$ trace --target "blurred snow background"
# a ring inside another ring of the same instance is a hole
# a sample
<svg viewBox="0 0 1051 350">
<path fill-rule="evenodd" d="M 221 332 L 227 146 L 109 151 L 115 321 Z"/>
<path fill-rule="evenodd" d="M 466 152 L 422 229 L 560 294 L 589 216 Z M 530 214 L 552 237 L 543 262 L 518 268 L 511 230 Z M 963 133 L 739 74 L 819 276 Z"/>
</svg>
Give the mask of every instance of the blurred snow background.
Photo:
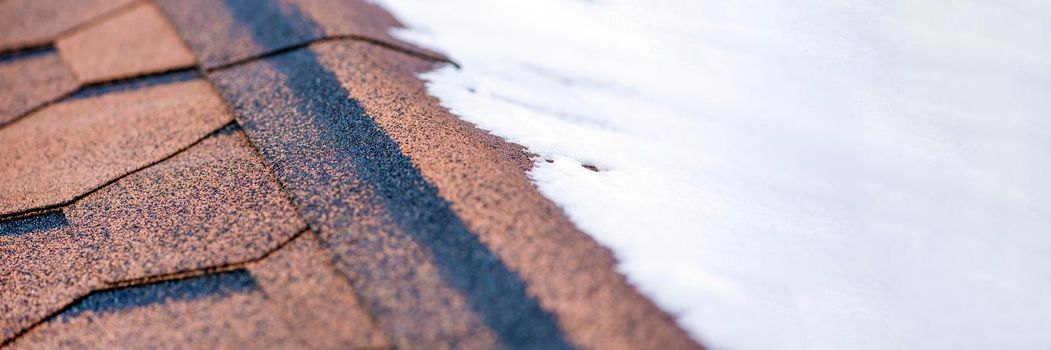
<svg viewBox="0 0 1051 350">
<path fill-rule="evenodd" d="M 380 0 L 408 29 L 395 32 L 400 38 L 444 52 L 463 66 L 424 74 L 431 92 L 458 116 L 541 155 L 532 174 L 541 192 L 563 207 L 577 225 L 616 253 L 624 274 L 701 342 L 715 348 L 754 349 L 777 348 L 1048 348 L 1051 339 L 1051 1 L 928 1 L 504 0 Z"/>
</svg>

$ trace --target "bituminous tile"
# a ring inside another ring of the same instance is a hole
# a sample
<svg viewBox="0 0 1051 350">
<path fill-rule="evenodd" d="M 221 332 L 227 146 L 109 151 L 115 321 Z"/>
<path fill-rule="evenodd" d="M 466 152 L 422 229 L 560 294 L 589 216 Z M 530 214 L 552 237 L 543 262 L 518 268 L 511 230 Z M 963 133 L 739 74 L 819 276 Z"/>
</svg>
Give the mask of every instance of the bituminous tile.
<svg viewBox="0 0 1051 350">
<path fill-rule="evenodd" d="M 120 176 L 168 156 L 232 121 L 232 117 L 206 81 L 192 80 L 72 100 L 48 106 L 0 130 L 0 184 L 0 216 L 38 208 L 63 204 Z"/>
<path fill-rule="evenodd" d="M 18 347 L 58 347 L 101 345 L 124 347 L 190 339 L 186 333 L 162 334 L 161 327 L 205 332 L 199 343 L 220 348 L 230 344 L 209 331 L 242 332 L 231 338 L 280 336 L 282 347 L 383 346 L 445 348 L 541 347 L 546 348 L 699 348 L 671 319 L 616 274 L 613 255 L 575 228 L 555 205 L 539 194 L 526 175 L 533 163 L 522 148 L 490 135 L 454 117 L 429 95 L 417 75 L 437 67 L 434 63 L 371 44 L 349 40 L 323 43 L 211 73 L 210 77 L 231 104 L 262 160 L 237 129 L 227 129 L 174 157 L 108 185 L 55 213 L 3 222 L 0 233 L 0 271 L 0 339 L 6 339 L 41 317 L 107 283 L 249 260 L 286 241 L 305 226 L 271 175 L 275 174 L 313 230 L 235 274 L 252 279 L 251 287 L 216 298 L 183 299 L 177 297 L 113 312 L 95 308 L 45 323 L 14 343 Z M 231 120 L 212 92 L 158 93 L 154 89 L 203 82 L 189 81 L 93 96 L 48 107 L 1 131 L 0 150 L 0 184 L 26 182 L 0 191 L 0 216 L 66 202 L 132 170 L 161 158 Z M 158 0 L 203 67 L 215 67 L 326 37 L 348 35 L 370 38 L 408 49 L 386 33 L 398 23 L 382 10 L 362 1 L 310 0 Z M 117 29 L 168 22 L 151 4 L 146 3 L 71 34 L 60 52 L 84 81 L 108 80 L 193 64 L 194 58 L 176 41 L 183 52 L 120 66 L 119 61 L 150 51 L 178 52 L 170 42 L 139 49 L 126 44 L 138 40 Z M 129 300 L 128 291 L 150 290 L 159 295 L 178 294 L 149 284 L 105 292 Z M 110 45 L 105 52 L 131 46 L 131 56 L 93 57 L 95 45 Z M 252 313 L 234 318 L 211 312 L 232 307 Z M 99 38 L 100 27 L 123 38 L 111 43 Z M 304 327 L 292 333 L 280 330 L 275 320 Z M 261 313 L 269 326 L 258 326 Z M 55 165 L 39 161 L 55 157 Z"/>
<path fill-rule="evenodd" d="M 222 1 L 200 0 L 158 0 L 158 4 L 172 19 L 177 29 L 205 68 L 211 68 L 326 37 L 351 35 L 378 40 L 406 48 L 411 48 L 390 36 L 387 29 L 401 26 L 390 14 L 371 3 L 360 0 L 230 0 Z M 433 53 L 417 49 L 422 52 Z"/>
<path fill-rule="evenodd" d="M 46 44 L 54 40 L 56 36 L 129 4 L 137 0 L 79 0 L 75 1 L 53 0 L 6 0 L 0 2 L 0 51 L 4 51 Z"/>
<path fill-rule="evenodd" d="M 60 348 L 103 349 L 147 348 L 152 349 L 183 349 L 189 347 L 204 349 L 276 349 L 309 348 L 297 338 L 297 329 L 292 328 L 273 311 L 271 300 L 266 297 L 250 274 L 243 270 L 98 292 L 93 294 L 17 339 L 11 345 L 11 349 L 56 349 Z"/>
<path fill-rule="evenodd" d="M 387 164 L 399 156 L 368 119 L 357 111 L 342 89 L 312 57 L 308 50 L 299 50 L 219 71 L 210 76 L 218 89 L 229 101 L 246 133 L 269 164 L 305 219 L 334 258 L 334 265 L 349 278 L 365 307 L 398 348 L 499 348 L 501 341 L 471 303 L 501 301 L 494 295 L 471 297 L 471 292 L 486 291 L 493 293 L 502 290 L 501 275 L 465 276 L 471 269 L 494 262 L 474 246 L 456 244 L 460 240 L 469 238 L 457 225 L 454 217 L 440 211 L 420 210 L 413 205 L 441 205 L 425 194 L 413 194 L 425 186 L 403 163 Z M 481 268 L 481 274 L 499 271 L 497 266 L 487 265 Z M 509 307 L 504 315 L 515 318 L 514 307 Z M 435 236 L 445 237 L 450 243 L 440 244 Z M 486 289 L 490 276 L 494 285 Z M 472 281 L 483 281 L 472 287 Z"/>
<path fill-rule="evenodd" d="M 52 50 L 47 50 L 42 52 L 30 54 L 26 56 L 0 62 L 0 126 L 10 122 L 23 115 L 31 110 L 54 100 L 75 90 L 79 84 L 76 78 L 63 62 L 56 52 Z"/>
<path fill-rule="evenodd" d="M 543 308 L 557 315 L 560 327 L 575 344 L 585 348 L 627 349 L 648 348 L 701 348 L 669 316 L 640 294 L 616 270 L 616 263 L 612 254 L 574 226 L 555 205 L 540 194 L 529 179 L 526 171 L 533 166 L 529 156 L 522 148 L 491 135 L 457 118 L 440 105 L 438 100 L 428 94 L 424 83 L 417 76 L 438 67 L 435 63 L 366 43 L 345 41 L 314 44 L 311 48 L 327 71 L 331 72 L 347 92 L 375 122 L 438 192 L 468 229 L 513 271 L 521 275 Z"/>
<path fill-rule="evenodd" d="M 195 61 L 191 52 L 187 49 L 162 13 L 149 2 L 137 5 L 128 11 L 86 28 L 58 40 L 56 46 L 62 57 L 81 82 L 86 83 L 105 81 L 193 66 Z"/>
<path fill-rule="evenodd" d="M 285 246 L 258 262 L 251 264 L 248 268 L 268 297 L 273 300 L 276 310 L 288 323 L 297 327 L 297 335 L 312 349 L 386 348 L 391 347 L 390 340 L 373 322 L 357 299 L 357 295 L 347 278 L 339 273 L 331 263 L 331 258 L 322 248 L 313 232 L 306 232 Z"/>
<path fill-rule="evenodd" d="M 20 337 L 11 344 L 13 349 L 91 348 L 183 348 L 188 344 L 202 348 L 272 348 L 347 349 L 392 347 L 386 335 L 379 331 L 358 303 L 346 277 L 339 274 L 312 232 L 306 232 L 260 260 L 249 263 L 245 268 L 169 281 L 130 286 L 93 293 Z"/>
<path fill-rule="evenodd" d="M 49 222 L 36 223 L 30 218 L 0 227 L 0 286 L 0 343 L 82 296 L 112 283 L 224 265 L 255 259 L 276 248 L 305 228 L 268 169 L 237 128 L 227 128 L 174 157 L 123 178 L 92 193 L 63 209 L 60 213 L 39 217 Z"/>
</svg>

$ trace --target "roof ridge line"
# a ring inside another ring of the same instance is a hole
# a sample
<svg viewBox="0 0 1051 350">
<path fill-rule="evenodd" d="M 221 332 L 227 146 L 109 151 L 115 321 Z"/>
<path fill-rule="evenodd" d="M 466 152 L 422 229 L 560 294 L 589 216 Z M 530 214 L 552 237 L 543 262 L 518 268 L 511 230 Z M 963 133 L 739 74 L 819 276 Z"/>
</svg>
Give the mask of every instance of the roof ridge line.
<svg viewBox="0 0 1051 350">
<path fill-rule="evenodd" d="M 204 71 L 208 73 L 221 70 L 264 59 L 300 49 L 319 43 L 338 41 L 353 41 L 362 42 L 430 61 L 448 63 L 459 69 L 461 64 L 439 54 L 428 53 L 422 50 L 406 47 L 402 45 L 391 43 L 385 40 L 354 34 L 343 34 L 326 36 L 291 45 L 284 46 L 275 50 L 239 59 L 209 68 L 203 68 Z"/>
</svg>

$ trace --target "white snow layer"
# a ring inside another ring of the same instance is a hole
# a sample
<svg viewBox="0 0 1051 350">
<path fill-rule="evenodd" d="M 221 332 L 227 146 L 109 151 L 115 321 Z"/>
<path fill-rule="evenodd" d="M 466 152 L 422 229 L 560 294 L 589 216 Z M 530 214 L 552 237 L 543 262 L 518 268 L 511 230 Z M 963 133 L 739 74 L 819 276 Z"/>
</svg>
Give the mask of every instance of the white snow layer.
<svg viewBox="0 0 1051 350">
<path fill-rule="evenodd" d="M 560 205 L 579 227 L 613 250 L 621 262 L 619 270 L 706 346 L 737 349 L 1044 348 L 1051 346 L 1051 62 L 1051 1 L 761 1 L 385 0 L 380 1 L 410 28 L 396 35 L 445 53 L 464 66 L 424 74 L 430 91 L 458 116 L 541 155 L 532 174 L 541 192 Z"/>
</svg>

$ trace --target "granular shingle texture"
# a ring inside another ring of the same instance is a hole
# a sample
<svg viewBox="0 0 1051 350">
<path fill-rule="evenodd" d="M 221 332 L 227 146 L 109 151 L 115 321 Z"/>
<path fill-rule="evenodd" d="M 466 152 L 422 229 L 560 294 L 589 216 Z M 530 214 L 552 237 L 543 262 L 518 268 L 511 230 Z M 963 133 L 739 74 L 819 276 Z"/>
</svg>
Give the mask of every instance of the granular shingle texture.
<svg viewBox="0 0 1051 350">
<path fill-rule="evenodd" d="M 380 41 L 408 49 L 430 53 L 401 43 L 390 36 L 388 28 L 401 26 L 398 22 L 386 12 L 372 4 L 362 0 L 279 0 L 267 1 L 245 0 L 157 0 L 158 5 L 168 13 L 178 30 L 205 68 L 211 68 L 306 43 L 321 38 L 337 36 L 355 36 Z"/>
<path fill-rule="evenodd" d="M 106 14 L 120 9 L 137 0 L 79 0 L 75 1 L 53 0 L 6 0 L 0 2 L 0 52 L 16 49 L 47 44 L 57 36 L 76 27 Z"/>
<path fill-rule="evenodd" d="M 194 58 L 157 8 L 150 3 L 143 3 L 107 21 L 99 23 L 59 40 L 56 45 L 62 57 L 68 64 L 80 81 L 86 83 L 103 81 L 188 67 L 194 65 Z"/>
<path fill-rule="evenodd" d="M 360 42 L 317 43 L 311 47 L 324 67 L 331 71 L 351 98 L 359 102 L 363 110 L 387 136 L 397 143 L 399 149 L 434 187 L 468 229 L 513 271 L 521 275 L 544 308 L 556 315 L 570 339 L 585 347 L 634 349 L 641 348 L 690 348 L 696 345 L 671 319 L 638 293 L 616 271 L 613 255 L 574 227 L 551 202 L 541 196 L 530 182 L 525 171 L 531 167 L 531 161 L 521 148 L 490 135 L 454 117 L 426 92 L 424 84 L 416 76 L 435 67 L 434 63 Z"/>
<path fill-rule="evenodd" d="M 306 232 L 261 259 L 231 271 L 128 287 L 100 290 L 75 303 L 12 343 L 13 348 L 184 348 L 186 343 L 205 348 L 235 349 L 240 348 L 378 349 L 391 347 L 386 335 L 377 329 L 370 318 L 358 304 L 346 278 L 337 272 L 312 233 Z"/>
<path fill-rule="evenodd" d="M 701 348 L 670 318 L 617 274 L 614 256 L 578 229 L 530 183 L 527 173 L 534 161 L 527 152 L 454 117 L 429 95 L 418 76 L 445 63 L 441 56 L 397 41 L 387 33 L 399 23 L 367 0 L 88 0 L 76 2 L 0 0 L 0 131 L 0 347 L 39 349 L 66 348 L 240 348 L 569 349 Z"/>
<path fill-rule="evenodd" d="M 119 283 L 256 259 L 284 243 L 305 226 L 281 192 L 276 182 L 240 131 L 233 128 L 211 136 L 195 146 L 161 163 L 123 178 L 92 193 L 56 214 L 21 219 L 0 225 L 0 287 L 0 335 L 5 340 L 92 290 Z"/>
<path fill-rule="evenodd" d="M 87 348 L 110 349 L 140 348 L 161 349 L 184 349 L 188 343 L 199 349 L 279 349 L 306 348 L 297 335 L 296 330 L 273 312 L 272 301 L 265 296 L 252 276 L 243 270 L 233 272 L 106 291 L 93 294 L 20 338 L 12 344 L 12 349 L 82 349 Z"/>
<path fill-rule="evenodd" d="M 65 203 L 118 177 L 171 155 L 233 120 L 221 101 L 205 81 L 195 80 L 68 101 L 52 105 L 0 130 L 0 184 L 0 216 Z"/>
<path fill-rule="evenodd" d="M 418 211 L 407 208 L 414 199 L 433 203 L 435 198 L 411 196 L 423 184 L 403 167 L 373 167 L 365 162 L 381 163 L 399 155 L 389 142 L 375 146 L 368 144 L 376 137 L 382 137 L 368 119 L 353 107 L 334 80 L 317 79 L 324 73 L 306 49 L 221 71 L 214 76 L 219 88 L 232 103 L 241 124 L 290 194 L 303 216 L 317 232 L 323 244 L 334 253 L 336 265 L 350 278 L 366 306 L 399 347 L 487 348 L 497 346 L 497 338 L 472 307 L 468 293 L 447 278 L 452 273 L 442 269 L 468 268 L 471 250 L 455 252 L 456 246 L 441 247 L 451 261 L 437 261 L 427 244 L 442 245 L 433 238 L 428 242 L 419 242 L 418 234 L 440 235 L 444 232 L 449 239 L 470 238 L 447 212 Z M 392 202 L 406 191 L 410 197 Z"/>
<path fill-rule="evenodd" d="M 276 301 L 276 312 L 298 329 L 297 333 L 311 349 L 386 348 L 391 347 L 390 340 L 376 325 L 357 299 L 357 295 L 346 276 L 341 275 L 331 263 L 331 258 L 320 244 L 313 232 L 307 232 L 279 250 L 248 268 L 268 297 Z"/>
<path fill-rule="evenodd" d="M 0 125 L 6 124 L 22 116 L 33 109 L 52 101 L 75 90 L 78 86 L 78 80 L 65 65 L 54 50 L 45 50 L 0 62 Z"/>
</svg>

